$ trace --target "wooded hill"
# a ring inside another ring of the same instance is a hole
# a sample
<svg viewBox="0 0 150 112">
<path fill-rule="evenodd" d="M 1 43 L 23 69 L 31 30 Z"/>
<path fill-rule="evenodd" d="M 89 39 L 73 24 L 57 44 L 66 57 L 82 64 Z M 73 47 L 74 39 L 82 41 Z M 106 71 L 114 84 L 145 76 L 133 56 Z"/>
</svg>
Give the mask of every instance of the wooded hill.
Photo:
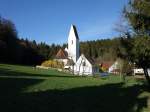
<svg viewBox="0 0 150 112">
<path fill-rule="evenodd" d="M 20 39 L 17 34 L 17 31 L 14 24 L 9 20 L 2 18 L 0 18 L 0 62 L 5 63 L 23 64 L 28 65 L 32 65 L 41 64 L 44 60 L 53 59 L 60 48 L 64 48 L 63 49 L 68 45 L 65 44 L 61 45 L 51 44 L 53 45 L 48 45 L 45 43 L 44 42 L 38 43 L 35 40 L 31 41 L 27 39 Z M 121 47 L 120 40 L 120 38 L 115 38 L 113 39 L 106 39 L 90 41 L 81 42 L 80 45 L 80 53 L 84 53 L 86 57 L 88 57 L 96 59 L 109 61 L 110 60 L 115 60 L 117 57 Z"/>
</svg>

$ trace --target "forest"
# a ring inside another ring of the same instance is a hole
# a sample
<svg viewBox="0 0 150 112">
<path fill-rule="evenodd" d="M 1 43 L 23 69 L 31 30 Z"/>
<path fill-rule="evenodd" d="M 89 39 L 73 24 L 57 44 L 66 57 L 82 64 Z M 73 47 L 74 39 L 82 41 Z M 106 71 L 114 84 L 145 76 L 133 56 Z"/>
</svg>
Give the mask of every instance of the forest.
<svg viewBox="0 0 150 112">
<path fill-rule="evenodd" d="M 65 43 L 63 45 L 59 45 L 53 44 L 49 45 L 44 42 L 38 43 L 34 40 L 29 40 L 26 38 L 22 38 L 18 37 L 17 31 L 15 26 L 13 22 L 9 20 L 5 19 L 1 17 L 0 20 L 0 62 L 3 63 L 9 63 L 27 65 L 34 65 L 41 64 L 44 60 L 53 59 L 60 48 L 64 48 L 63 49 L 68 45 Z M 107 60 L 105 61 L 115 60 L 117 57 L 121 48 L 121 44 L 120 42 L 121 38 L 114 38 L 112 39 L 105 39 L 89 41 L 80 42 L 80 53 L 84 53 L 86 57 L 91 57 L 96 60 Z"/>
</svg>

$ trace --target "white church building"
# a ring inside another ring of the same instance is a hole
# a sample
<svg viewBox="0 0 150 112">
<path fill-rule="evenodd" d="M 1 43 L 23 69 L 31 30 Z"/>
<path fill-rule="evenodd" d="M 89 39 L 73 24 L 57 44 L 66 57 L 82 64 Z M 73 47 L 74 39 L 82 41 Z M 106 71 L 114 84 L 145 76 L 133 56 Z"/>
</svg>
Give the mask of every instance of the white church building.
<svg viewBox="0 0 150 112">
<path fill-rule="evenodd" d="M 80 56 L 79 38 L 76 27 L 73 25 L 71 25 L 71 28 L 69 33 L 68 42 L 68 47 L 64 50 L 60 49 L 56 55 L 56 60 L 63 62 L 64 62 L 64 67 L 65 69 L 69 69 L 73 72 L 75 73 L 73 74 L 84 75 L 92 75 L 99 72 L 99 68 L 97 67 L 92 59 L 88 59 L 83 55 L 85 54 L 81 54 Z"/>
</svg>

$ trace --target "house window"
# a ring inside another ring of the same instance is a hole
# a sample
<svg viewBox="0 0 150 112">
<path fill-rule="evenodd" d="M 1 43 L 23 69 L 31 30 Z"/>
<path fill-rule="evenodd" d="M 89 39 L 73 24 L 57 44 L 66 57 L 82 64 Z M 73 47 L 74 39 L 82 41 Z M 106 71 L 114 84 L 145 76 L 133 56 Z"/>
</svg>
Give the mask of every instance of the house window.
<svg viewBox="0 0 150 112">
<path fill-rule="evenodd" d="M 72 43 L 73 45 L 73 41 L 72 39 Z"/>
<path fill-rule="evenodd" d="M 86 66 L 85 60 L 82 64 L 84 66 Z"/>
</svg>

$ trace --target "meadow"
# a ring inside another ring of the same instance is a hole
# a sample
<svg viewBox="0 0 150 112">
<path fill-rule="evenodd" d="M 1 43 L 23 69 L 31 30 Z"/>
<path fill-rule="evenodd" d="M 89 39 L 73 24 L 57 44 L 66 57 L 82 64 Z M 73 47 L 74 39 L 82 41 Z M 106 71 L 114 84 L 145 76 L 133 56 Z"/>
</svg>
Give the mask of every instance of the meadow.
<svg viewBox="0 0 150 112">
<path fill-rule="evenodd" d="M 150 93 L 148 89 L 144 80 L 138 80 L 131 76 L 126 77 L 125 83 L 124 81 L 123 83 L 121 77 L 116 75 L 111 75 L 104 77 L 86 77 L 76 76 L 69 74 L 50 69 L 49 70 L 37 69 L 35 67 L 15 65 L 5 64 L 0 64 L 0 111 L 3 112 L 62 112 L 150 112 Z"/>
</svg>

